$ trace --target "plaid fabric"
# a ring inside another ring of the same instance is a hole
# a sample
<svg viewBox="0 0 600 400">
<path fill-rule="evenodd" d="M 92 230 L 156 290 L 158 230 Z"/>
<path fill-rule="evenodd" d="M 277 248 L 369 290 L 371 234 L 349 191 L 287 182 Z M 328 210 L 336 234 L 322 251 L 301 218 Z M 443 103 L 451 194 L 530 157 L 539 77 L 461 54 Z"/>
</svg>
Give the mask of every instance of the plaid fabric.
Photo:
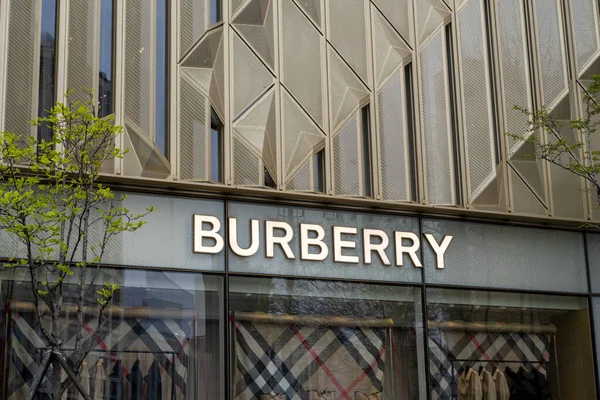
<svg viewBox="0 0 600 400">
<path fill-rule="evenodd" d="M 168 384 L 163 386 L 171 388 L 171 372 L 174 380 L 178 399 L 186 390 L 189 340 L 195 328 L 195 321 L 124 318 L 114 321 L 108 321 L 101 330 L 95 349 L 104 350 L 100 352 L 91 351 L 86 359 L 92 370 L 98 359 L 108 357 L 114 361 L 121 360 L 124 382 L 132 365 L 138 359 L 144 363 L 144 372 L 155 359 L 161 367 L 161 375 Z M 14 313 L 11 318 L 11 341 L 9 353 L 9 382 L 8 400 L 22 399 L 24 393 L 28 393 L 30 385 L 42 359 L 42 350 L 46 347 L 36 319 L 31 313 Z M 65 343 L 64 348 L 69 349 L 75 347 L 76 321 L 72 318 L 66 318 L 61 335 Z M 88 318 L 84 323 L 84 341 L 90 340 L 98 322 L 94 319 Z M 119 353 L 120 350 L 151 352 L 151 354 Z M 42 391 L 49 386 L 48 379 L 42 381 Z M 112 363 L 105 365 L 107 369 L 106 376 L 111 372 Z M 175 362 L 175 371 L 171 371 Z M 173 352 L 177 353 L 174 360 Z"/>
<path fill-rule="evenodd" d="M 476 333 L 436 330 L 430 330 L 429 335 L 429 349 L 432 392 L 432 399 L 457 399 L 456 383 L 458 378 L 458 371 L 467 364 L 476 371 L 480 366 L 495 366 L 502 369 L 510 368 L 515 371 L 522 366 L 529 369 L 533 367 L 546 376 L 546 366 L 543 362 L 549 361 L 550 355 L 547 349 L 550 342 L 549 335 L 513 333 Z M 494 363 L 488 360 L 502 360 L 506 362 Z M 456 359 L 472 361 L 466 362 L 452 361 Z"/>
<path fill-rule="evenodd" d="M 334 391 L 336 399 L 354 400 L 354 391 L 372 392 L 383 391 L 385 345 L 388 333 L 387 329 L 258 324 L 244 321 L 235 321 L 236 367 L 236 378 L 235 396 L 236 400 L 254 400 L 264 394 L 285 395 L 291 400 L 307 399 L 310 390 Z"/>
</svg>

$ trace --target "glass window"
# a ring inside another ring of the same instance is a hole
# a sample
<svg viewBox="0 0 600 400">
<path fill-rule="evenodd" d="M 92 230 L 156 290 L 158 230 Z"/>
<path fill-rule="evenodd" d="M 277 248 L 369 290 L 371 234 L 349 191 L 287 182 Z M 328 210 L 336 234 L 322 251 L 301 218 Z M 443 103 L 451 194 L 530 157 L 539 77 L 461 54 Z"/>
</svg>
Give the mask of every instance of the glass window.
<svg viewBox="0 0 600 400">
<path fill-rule="evenodd" d="M 413 91 L 413 82 L 412 63 L 408 63 L 404 68 L 405 78 L 405 90 L 406 108 L 408 136 L 408 146 L 410 177 L 410 200 L 417 201 L 416 165 L 416 148 L 414 120 Z"/>
<path fill-rule="evenodd" d="M 422 352 L 422 330 L 416 321 L 421 319 L 421 297 L 419 288 L 384 286 L 337 282 L 279 279 L 254 279 L 231 277 L 230 282 L 229 305 L 232 324 L 232 353 L 233 399 L 263 399 L 262 395 L 275 395 L 277 399 L 320 399 L 325 398 L 364 399 L 378 393 L 377 399 L 423 398 L 424 380 L 419 371 L 424 371 Z"/>
<path fill-rule="evenodd" d="M 168 4 L 167 0 L 156 0 L 156 51 L 155 55 L 156 59 L 155 86 L 156 90 L 155 105 L 155 142 L 158 147 L 167 158 L 169 150 L 168 129 L 168 45 L 167 25 L 168 17 Z"/>
<path fill-rule="evenodd" d="M 370 117 L 370 108 L 368 104 L 361 109 L 361 141 L 363 160 L 363 169 L 362 173 L 363 177 L 363 196 L 368 197 L 372 197 L 373 193 L 371 176 L 372 172 L 371 152 Z"/>
<path fill-rule="evenodd" d="M 222 0 L 210 0 L 210 24 L 211 26 L 216 24 L 222 21 Z"/>
<path fill-rule="evenodd" d="M 224 158 L 223 147 L 223 124 L 215 111 L 211 107 L 211 126 L 210 149 L 210 180 L 216 182 L 223 182 L 223 163 Z"/>
<path fill-rule="evenodd" d="M 274 189 L 278 186 L 277 185 L 275 181 L 272 177 L 270 173 L 266 167 L 264 169 L 264 186 L 269 187 Z"/>
<path fill-rule="evenodd" d="M 113 113 L 113 48 L 114 44 L 113 39 L 113 20 L 114 22 L 113 0 L 101 0 L 100 19 L 100 42 L 99 47 L 100 51 L 99 58 L 99 76 L 98 99 L 99 107 L 98 114 L 102 117 L 109 115 Z"/>
<path fill-rule="evenodd" d="M 575 297 L 445 289 L 427 289 L 428 311 L 429 351 L 431 394 L 433 399 L 452 398 L 459 391 L 483 391 L 483 399 L 489 391 L 494 391 L 498 394 L 509 393 L 511 397 L 522 399 L 595 398 L 594 367 L 587 298 Z M 498 395 L 498 399 L 509 397 Z"/>
<path fill-rule="evenodd" d="M 96 282 L 108 282 L 121 285 L 116 294 L 105 310 L 106 319 L 91 350 L 85 359 L 87 365 L 81 373 L 90 377 L 89 387 L 95 398 L 137 398 L 131 393 L 144 387 L 148 399 L 224 399 L 224 355 L 223 278 L 213 276 L 166 272 L 116 269 L 103 269 Z M 34 375 L 40 363 L 45 344 L 33 308 L 31 289 L 26 280 L 4 279 L 1 283 L 0 297 L 4 312 L 1 317 L 3 337 L 3 369 L 8 375 L 0 381 L 2 398 L 10 399 L 25 398 Z M 63 341 L 66 355 L 72 356 L 77 332 L 76 312 L 77 284 L 65 285 L 65 296 L 58 335 Z M 91 291 L 84 308 L 83 339 L 87 341 L 96 329 L 98 321 L 97 287 Z M 47 393 L 49 384 L 46 380 L 39 391 Z M 80 398 L 70 390 L 65 398 Z M 43 323 L 50 322 L 46 312 Z"/>
<path fill-rule="evenodd" d="M 45 117 L 48 115 L 47 111 L 54 106 L 55 100 L 55 74 L 56 46 L 56 22 L 57 0 L 42 0 L 41 19 L 40 54 L 39 77 L 38 100 L 38 117 Z M 40 126 L 38 129 L 38 140 L 43 140 L 48 141 L 52 139 L 52 129 L 46 126 Z"/>
<path fill-rule="evenodd" d="M 316 192 L 325 192 L 325 177 L 324 154 L 324 150 L 321 150 L 313 155 L 313 168 L 314 190 Z"/>
</svg>

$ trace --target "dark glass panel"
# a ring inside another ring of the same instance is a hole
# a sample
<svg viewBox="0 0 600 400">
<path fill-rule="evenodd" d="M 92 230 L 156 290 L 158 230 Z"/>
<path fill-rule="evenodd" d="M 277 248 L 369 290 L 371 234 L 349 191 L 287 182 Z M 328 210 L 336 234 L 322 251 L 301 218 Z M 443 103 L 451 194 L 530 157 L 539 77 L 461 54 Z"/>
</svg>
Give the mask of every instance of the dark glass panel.
<svg viewBox="0 0 600 400">
<path fill-rule="evenodd" d="M 101 0 L 100 21 L 100 35 L 99 58 L 99 81 L 98 94 L 99 116 L 103 117 L 113 113 L 113 73 L 114 19 L 113 0 Z"/>
<path fill-rule="evenodd" d="M 39 84 L 38 93 L 38 116 L 45 117 L 48 115 L 47 111 L 54 105 L 55 99 L 55 70 L 56 48 L 56 20 L 57 0 L 42 0 L 40 51 Z M 38 128 L 38 140 L 44 140 L 49 141 L 52 137 L 52 130 L 47 127 L 43 126 Z"/>
</svg>

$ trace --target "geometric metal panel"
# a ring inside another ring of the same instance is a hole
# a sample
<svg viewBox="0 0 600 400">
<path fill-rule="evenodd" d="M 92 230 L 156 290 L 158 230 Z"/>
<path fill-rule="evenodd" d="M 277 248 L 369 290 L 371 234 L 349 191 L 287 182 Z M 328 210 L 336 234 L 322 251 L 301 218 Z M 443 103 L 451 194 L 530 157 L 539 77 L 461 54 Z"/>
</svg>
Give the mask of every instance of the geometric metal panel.
<svg viewBox="0 0 600 400">
<path fill-rule="evenodd" d="M 398 69 L 382 87 L 377 94 L 378 118 L 378 129 L 380 142 L 381 162 L 381 184 L 384 200 L 410 200 L 410 178 L 411 170 L 407 136 L 405 126 L 404 95 L 405 91 L 402 79 L 404 69 Z"/>
<path fill-rule="evenodd" d="M 4 130 L 28 137 L 32 131 L 30 121 L 37 115 L 32 94 L 38 85 L 36 79 L 39 68 L 39 58 L 35 58 L 36 48 L 39 44 L 39 34 L 36 29 L 36 2 L 26 1 L 12 1 L 9 5 L 8 42 L 5 95 L 1 107 L 5 107 L 5 113 Z"/>
<path fill-rule="evenodd" d="M 299 168 L 312 158 L 312 155 L 324 148 L 325 136 L 303 111 L 286 91 L 282 89 L 282 98 L 283 130 L 282 135 L 284 146 L 284 172 L 287 180 Z"/>
<path fill-rule="evenodd" d="M 420 46 L 443 25 L 446 18 L 448 18 L 451 14 L 450 10 L 442 0 L 415 0 L 416 8 L 417 32 L 417 41 Z"/>
<path fill-rule="evenodd" d="M 333 138 L 333 153 L 334 173 L 335 195 L 352 195 L 357 196 L 361 195 L 360 168 L 359 152 L 358 144 L 357 115 L 351 117 Z"/>
<path fill-rule="evenodd" d="M 411 51 L 403 40 L 394 30 L 374 6 L 371 8 L 373 25 L 372 24 L 375 65 L 375 80 L 377 86 L 387 79 L 397 68 L 410 60 L 412 55 Z"/>
<path fill-rule="evenodd" d="M 179 57 L 180 59 L 190 48 L 204 33 L 207 28 L 205 19 L 207 4 L 207 0 L 180 0 L 178 4 L 179 20 L 179 48 L 180 52 Z"/>
<path fill-rule="evenodd" d="M 331 128 L 333 132 L 352 114 L 357 110 L 363 100 L 369 97 L 369 91 L 355 74 L 339 56 L 328 45 L 329 83 L 329 94 L 331 102 Z"/>
<path fill-rule="evenodd" d="M 328 0 L 328 23 L 329 39 L 334 48 L 336 49 L 360 77 L 362 81 L 368 84 L 367 49 L 365 19 L 365 0 Z"/>
<path fill-rule="evenodd" d="M 171 171 L 169 162 L 164 156 L 161 151 L 150 139 L 146 134 L 142 132 L 135 126 L 128 123 L 127 118 L 125 121 L 125 130 L 127 134 L 129 152 L 124 155 L 124 164 L 131 162 L 133 166 L 133 160 L 137 161 L 140 169 L 139 174 L 133 176 L 138 176 L 164 179 L 168 177 Z M 137 164 L 135 168 L 137 171 Z"/>
<path fill-rule="evenodd" d="M 281 2 L 282 7 L 281 12 L 282 25 L 281 40 L 281 81 L 293 96 L 319 125 L 323 127 L 323 105 L 322 96 L 323 92 L 322 77 L 323 63 L 321 51 L 321 43 L 322 37 L 315 27 L 291 0 L 285 0 Z"/>
<path fill-rule="evenodd" d="M 256 52 L 271 69 L 274 69 L 274 32 L 273 9 L 273 0 L 249 0 L 240 10 L 233 20 L 233 25 Z"/>
<path fill-rule="evenodd" d="M 313 191 L 311 180 L 311 158 L 308 158 L 292 175 L 288 179 L 286 183 L 286 190 L 303 191 Z"/>
<path fill-rule="evenodd" d="M 535 13 L 537 33 L 537 41 L 539 49 L 543 103 L 547 107 L 553 107 L 562 95 L 566 93 L 568 89 L 567 84 L 568 79 L 566 65 L 565 46 L 562 23 L 562 17 L 561 0 L 535 0 Z"/>
<path fill-rule="evenodd" d="M 463 99 L 464 123 L 465 138 L 468 164 L 469 197 L 474 198 L 490 184 L 495 175 L 494 142 L 494 131 L 491 111 L 491 94 L 489 69 L 486 49 L 487 39 L 485 29 L 483 25 L 483 0 L 469 0 L 466 4 L 458 13 L 459 64 L 462 76 L 461 82 Z"/>
<path fill-rule="evenodd" d="M 412 20 L 410 12 L 410 0 L 372 0 L 389 20 L 396 30 L 400 33 L 407 43 L 412 43 Z"/>
<path fill-rule="evenodd" d="M 585 69 L 593 59 L 597 58 L 600 47 L 598 23 L 598 5 L 596 0 L 570 0 L 573 31 L 575 46 L 575 55 L 577 67 L 577 71 L 579 76 L 583 73 Z"/>
<path fill-rule="evenodd" d="M 206 119 L 207 101 L 206 96 L 188 79 L 182 76 L 180 79 L 180 104 L 179 111 L 180 115 L 179 120 L 180 126 L 179 131 L 180 147 L 180 179 L 185 180 L 207 180 L 206 155 L 207 133 Z"/>
<path fill-rule="evenodd" d="M 254 186 L 260 186 L 262 183 L 261 176 L 262 172 L 261 167 L 262 164 L 260 158 L 256 153 L 256 152 L 250 149 L 249 145 L 238 136 L 234 134 L 233 141 L 233 161 L 234 165 L 233 172 L 233 181 L 235 185 Z"/>
<path fill-rule="evenodd" d="M 427 194 L 429 204 L 454 204 L 454 169 L 452 135 L 449 124 L 448 109 L 448 85 L 446 71 L 444 67 L 445 42 L 443 36 L 443 30 L 439 30 L 421 50 L 419 55 L 420 59 L 421 84 L 422 122 Z"/>
<path fill-rule="evenodd" d="M 198 85 L 209 98 L 215 110 L 222 120 L 224 120 L 224 60 L 223 37 L 223 28 L 219 27 L 207 32 L 181 63 L 181 71 L 184 73 Z"/>
<path fill-rule="evenodd" d="M 237 117 L 240 113 L 254 101 L 268 88 L 272 85 L 274 80 L 272 75 L 265 66 L 244 43 L 237 34 L 233 34 L 233 52 L 232 57 L 233 79 L 233 91 L 232 91 L 234 103 L 233 112 L 233 118 Z"/>
<path fill-rule="evenodd" d="M 321 27 L 321 0 L 295 0 L 297 4 L 309 17 L 313 21 L 317 27 Z"/>
<path fill-rule="evenodd" d="M 547 209 L 534 194 L 522 178 L 515 172 L 513 168 L 509 167 L 509 171 L 512 183 L 513 203 L 514 211 L 517 213 L 543 215 L 547 215 Z"/>
<path fill-rule="evenodd" d="M 153 52 L 153 24 L 151 8 L 144 1 L 126 1 L 125 48 L 124 104 L 124 113 L 130 123 L 136 126 L 138 130 L 151 137 L 154 130 L 151 126 L 151 115 L 155 114 L 151 107 L 151 101 L 154 97 L 153 66 L 155 62 Z"/>
<path fill-rule="evenodd" d="M 67 81 L 67 87 L 75 91 L 69 99 L 85 103 L 89 100 L 89 91 L 95 88 L 95 65 L 97 61 L 97 49 L 96 44 L 98 40 L 95 36 L 96 28 L 96 0 L 88 0 L 87 2 L 73 1 L 69 2 L 69 39 Z"/>
<path fill-rule="evenodd" d="M 259 100 L 243 115 L 239 119 L 234 126 L 234 136 L 237 141 L 245 144 L 243 151 L 250 150 L 263 161 L 265 167 L 273 179 L 277 182 L 277 154 L 275 104 L 275 93 L 272 89 Z M 236 173 L 241 172 L 237 167 Z M 263 173 L 255 169 L 257 173 Z M 234 148 L 234 153 L 238 150 Z M 251 162 L 253 167 L 254 161 Z"/>
<path fill-rule="evenodd" d="M 527 51 L 524 34 L 526 28 L 522 6 L 522 2 L 514 1 L 501 1 L 496 3 L 497 22 L 499 38 L 500 61 L 502 77 L 502 91 L 504 103 L 505 130 L 513 134 L 524 135 L 527 129 L 527 117 L 512 108 L 516 105 L 532 109 L 531 92 L 529 82 L 529 71 L 527 59 Z M 516 152 L 523 142 L 509 138 L 509 158 Z"/>
</svg>

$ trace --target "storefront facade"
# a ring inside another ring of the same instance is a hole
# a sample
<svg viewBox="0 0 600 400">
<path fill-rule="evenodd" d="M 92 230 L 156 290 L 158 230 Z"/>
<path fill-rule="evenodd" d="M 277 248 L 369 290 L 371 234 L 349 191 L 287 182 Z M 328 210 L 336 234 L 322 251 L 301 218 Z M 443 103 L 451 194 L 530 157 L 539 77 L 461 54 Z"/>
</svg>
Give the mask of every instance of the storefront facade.
<svg viewBox="0 0 600 400">
<path fill-rule="evenodd" d="M 459 398 L 460 389 L 475 390 L 475 375 L 482 395 L 491 390 L 534 398 L 592 398 L 596 397 L 594 344 L 597 333 L 600 281 L 593 264 L 600 235 L 572 231 L 406 214 L 372 213 L 329 208 L 129 193 L 125 206 L 135 211 L 151 204 L 158 208 L 141 231 L 119 237 L 109 249 L 100 282 L 118 283 L 120 288 L 110 307 L 109 320 L 88 357 L 92 386 L 99 396 L 120 392 L 128 400 L 138 381 L 164 398 L 189 399 L 448 399 Z M 4 376 L 1 384 L 4 399 L 22 399 L 44 349 L 32 312 L 28 283 L 17 274 L 4 272 L 2 278 Z M 76 332 L 69 328 L 74 309 L 66 304 L 63 341 L 70 344 Z M 3 253 L 9 254 L 18 248 L 3 236 Z M 85 323 L 90 330 L 97 324 L 92 310 Z"/>
</svg>

